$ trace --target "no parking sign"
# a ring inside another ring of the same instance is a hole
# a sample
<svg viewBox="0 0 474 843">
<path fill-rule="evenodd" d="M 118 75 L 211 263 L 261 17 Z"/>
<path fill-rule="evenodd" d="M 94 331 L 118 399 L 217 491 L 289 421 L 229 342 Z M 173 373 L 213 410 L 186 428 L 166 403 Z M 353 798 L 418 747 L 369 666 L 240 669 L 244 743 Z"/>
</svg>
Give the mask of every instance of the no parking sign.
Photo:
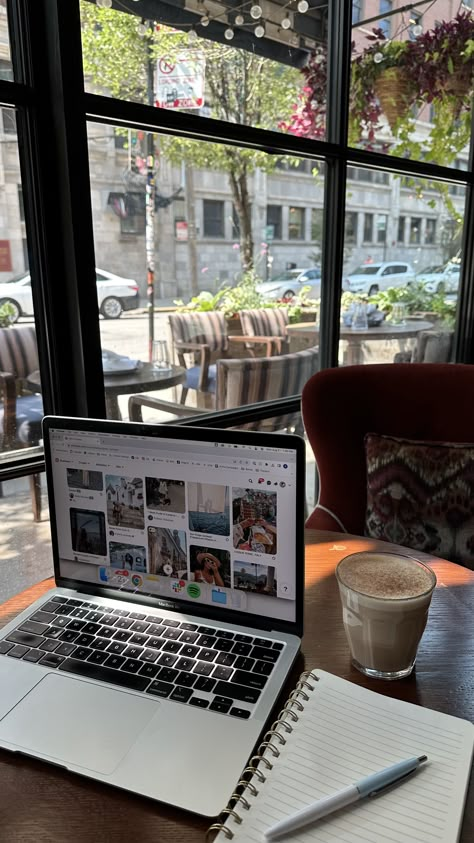
<svg viewBox="0 0 474 843">
<path fill-rule="evenodd" d="M 201 55 L 193 55 L 192 57 L 186 56 L 178 56 L 176 60 L 165 58 L 158 59 L 156 81 L 156 106 L 169 109 L 198 109 L 202 107 L 204 98 L 205 58 Z"/>
</svg>

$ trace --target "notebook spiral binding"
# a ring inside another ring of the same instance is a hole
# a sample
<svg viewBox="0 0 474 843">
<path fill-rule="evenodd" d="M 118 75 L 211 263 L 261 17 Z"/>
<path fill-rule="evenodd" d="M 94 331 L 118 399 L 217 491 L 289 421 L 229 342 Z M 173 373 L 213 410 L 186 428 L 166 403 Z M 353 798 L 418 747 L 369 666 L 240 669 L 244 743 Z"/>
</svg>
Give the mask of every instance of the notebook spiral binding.
<svg viewBox="0 0 474 843">
<path fill-rule="evenodd" d="M 317 675 L 309 671 L 305 671 L 301 675 L 295 688 L 290 694 L 284 707 L 270 728 L 265 734 L 256 754 L 250 760 L 248 766 L 242 771 L 242 776 L 237 785 L 237 789 L 232 795 L 226 808 L 222 811 L 218 822 L 211 825 L 206 834 L 206 841 L 210 841 L 210 835 L 222 832 L 228 840 L 232 840 L 234 836 L 233 831 L 224 824 L 226 818 L 231 815 L 237 824 L 242 824 L 242 818 L 235 810 L 240 804 L 244 810 L 250 810 L 251 803 L 244 792 L 248 791 L 251 796 L 257 796 L 259 791 L 253 782 L 243 778 L 246 774 L 257 778 L 259 783 L 263 784 L 266 780 L 266 775 L 256 766 L 263 763 L 267 770 L 272 770 L 274 762 L 263 755 L 265 751 L 270 750 L 273 759 L 277 760 L 280 754 L 280 747 L 285 745 L 287 741 L 285 734 L 291 734 L 293 727 L 292 723 L 297 722 L 299 718 L 297 712 L 304 711 L 304 702 L 309 700 L 308 692 L 312 692 L 315 686 L 310 683 L 319 681 Z M 278 741 L 279 747 L 274 744 L 273 739 Z"/>
</svg>

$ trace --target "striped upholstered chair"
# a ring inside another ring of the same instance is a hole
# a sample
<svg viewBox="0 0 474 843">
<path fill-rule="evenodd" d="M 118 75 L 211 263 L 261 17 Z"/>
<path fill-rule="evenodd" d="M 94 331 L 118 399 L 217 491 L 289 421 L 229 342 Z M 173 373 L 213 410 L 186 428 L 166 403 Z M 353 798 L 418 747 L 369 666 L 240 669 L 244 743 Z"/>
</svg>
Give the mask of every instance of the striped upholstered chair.
<svg viewBox="0 0 474 843">
<path fill-rule="evenodd" d="M 31 373 L 39 368 L 35 326 L 16 326 L 0 329 L 0 395 L 1 399 L 0 410 L 0 448 L 2 452 L 39 444 L 41 437 L 41 425 L 43 410 L 41 395 L 28 393 L 23 394 L 23 382 Z M 30 475 L 34 519 L 39 522 L 41 513 L 40 475 Z"/>
<path fill-rule="evenodd" d="M 239 343 L 251 348 L 255 345 L 263 345 L 270 355 L 272 351 L 271 341 L 268 337 L 254 336 L 228 336 L 225 314 L 216 310 L 206 312 L 186 312 L 169 314 L 169 323 L 172 342 L 179 364 L 186 369 L 186 380 L 182 388 L 180 403 L 184 405 L 189 389 L 197 390 L 202 393 L 216 395 L 216 360 L 230 356 L 229 343 Z"/>
<path fill-rule="evenodd" d="M 250 310 L 241 310 L 240 317 L 243 335 L 249 337 L 258 338 L 265 338 L 272 341 L 272 351 L 268 354 L 286 354 L 289 350 L 289 345 L 287 329 L 289 322 L 288 310 L 285 308 L 262 308 Z M 251 349 L 250 343 L 247 343 L 247 347 Z"/>
<path fill-rule="evenodd" d="M 244 405 L 263 402 L 300 394 L 304 385 L 318 367 L 318 348 L 311 348 L 286 355 L 259 358 L 231 359 L 221 359 L 216 364 L 217 376 L 216 409 L 220 410 L 240 407 Z M 142 421 L 142 407 L 146 407 L 178 416 L 196 415 L 199 410 L 146 394 L 137 394 L 129 398 L 129 416 L 132 421 Z M 278 431 L 292 429 L 302 433 L 302 421 L 299 413 L 291 413 L 246 424 L 246 428 Z"/>
</svg>

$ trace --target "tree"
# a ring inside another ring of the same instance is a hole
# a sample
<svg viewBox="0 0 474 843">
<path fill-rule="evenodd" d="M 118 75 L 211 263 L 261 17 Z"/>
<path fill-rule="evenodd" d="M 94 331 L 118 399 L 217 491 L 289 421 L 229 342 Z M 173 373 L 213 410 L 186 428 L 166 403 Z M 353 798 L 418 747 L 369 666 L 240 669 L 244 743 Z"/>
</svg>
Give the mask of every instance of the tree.
<svg viewBox="0 0 474 843">
<path fill-rule="evenodd" d="M 94 84 L 114 97 L 143 102 L 147 101 L 146 65 L 149 45 L 153 57 L 176 61 L 179 56 L 204 58 L 206 66 L 205 90 L 210 116 L 231 123 L 276 130 L 282 118 L 289 114 L 300 79 L 299 71 L 246 51 L 203 39 L 189 41 L 188 34 L 159 26 L 139 36 L 137 29 L 139 22 L 136 16 L 98 7 L 82 0 L 81 4 L 84 71 Z M 254 241 L 251 223 L 251 199 L 248 178 L 258 169 L 268 172 L 273 171 L 278 161 L 290 157 L 271 155 L 263 151 L 162 135 L 160 139 L 160 152 L 176 165 L 184 161 L 189 167 L 209 168 L 227 173 L 239 225 L 241 263 L 244 271 L 252 268 L 254 263 Z"/>
</svg>

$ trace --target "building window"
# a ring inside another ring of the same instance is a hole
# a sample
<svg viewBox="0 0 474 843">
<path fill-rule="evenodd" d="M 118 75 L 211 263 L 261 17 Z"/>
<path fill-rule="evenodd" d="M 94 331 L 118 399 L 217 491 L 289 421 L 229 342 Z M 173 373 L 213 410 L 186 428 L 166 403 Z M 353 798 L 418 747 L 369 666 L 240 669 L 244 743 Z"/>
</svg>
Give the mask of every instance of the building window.
<svg viewBox="0 0 474 843">
<path fill-rule="evenodd" d="M 271 205 L 267 205 L 266 222 L 268 229 L 271 225 L 273 228 L 273 240 L 282 240 L 282 210 L 281 206 Z M 268 233 L 267 238 L 268 240 Z"/>
<path fill-rule="evenodd" d="M 398 219 L 397 242 L 403 244 L 405 241 L 405 217 L 401 215 Z"/>
<path fill-rule="evenodd" d="M 323 208 L 312 208 L 311 211 L 311 240 L 314 242 L 320 243 L 322 238 L 323 218 Z"/>
<path fill-rule="evenodd" d="M 224 202 L 219 200 L 205 200 L 203 202 L 203 235 L 206 237 L 216 237 L 223 238 L 225 234 L 224 219 Z"/>
<path fill-rule="evenodd" d="M 434 245 L 436 241 L 436 219 L 427 219 L 426 221 L 425 240 L 426 245 Z"/>
<path fill-rule="evenodd" d="M 386 38 L 389 38 L 391 34 L 391 21 L 389 17 L 380 21 L 378 24 L 380 28 L 383 31 Z M 392 11 L 392 0 L 380 0 L 379 10 L 380 14 L 389 13 Z"/>
<path fill-rule="evenodd" d="M 352 0 L 352 24 L 355 25 L 361 20 L 362 16 L 362 0 Z"/>
<path fill-rule="evenodd" d="M 363 239 L 364 243 L 369 243 L 373 242 L 373 225 L 374 219 L 373 214 L 369 213 L 364 213 L 364 224 Z"/>
<path fill-rule="evenodd" d="M 305 216 L 305 208 L 291 207 L 289 209 L 288 238 L 291 240 L 304 240 Z"/>
<path fill-rule="evenodd" d="M 382 244 L 386 243 L 387 225 L 387 215 L 377 215 L 376 224 L 376 235 L 377 243 Z"/>
<path fill-rule="evenodd" d="M 345 216 L 345 242 L 348 244 L 356 244 L 357 240 L 358 218 L 357 212 L 347 212 Z"/>
<path fill-rule="evenodd" d="M 4 134 L 17 134 L 16 119 L 16 114 L 14 109 L 8 108 L 2 108 L 3 130 Z"/>
<path fill-rule="evenodd" d="M 120 216 L 120 226 L 121 234 L 141 235 L 145 233 L 146 222 L 145 209 L 145 193 L 133 193 L 129 192 L 124 195 L 124 207 L 125 213 Z"/>
<path fill-rule="evenodd" d="M 421 240 L 421 218 L 413 218 L 413 216 L 410 220 L 410 244 L 415 245 L 420 244 Z"/>
</svg>

